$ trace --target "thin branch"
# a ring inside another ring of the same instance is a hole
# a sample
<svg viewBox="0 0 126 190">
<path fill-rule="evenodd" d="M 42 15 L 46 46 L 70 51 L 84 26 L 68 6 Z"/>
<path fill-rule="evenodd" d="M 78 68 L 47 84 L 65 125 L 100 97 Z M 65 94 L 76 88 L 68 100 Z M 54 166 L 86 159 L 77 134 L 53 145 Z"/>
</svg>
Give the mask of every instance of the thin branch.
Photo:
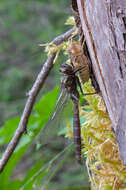
<svg viewBox="0 0 126 190">
<path fill-rule="evenodd" d="M 14 151 L 22 135 L 26 130 L 28 121 L 30 115 L 34 104 L 37 96 L 41 88 L 43 87 L 44 83 L 50 72 L 53 67 L 53 62 L 55 58 L 56 54 L 57 53 L 54 53 L 48 57 L 42 68 L 42 69 L 37 77 L 37 78 L 32 88 L 28 94 L 28 99 L 25 106 L 24 110 L 22 114 L 20 122 L 16 131 L 12 139 L 8 145 L 5 151 L 1 160 L 0 161 L 0 172 L 2 172 L 9 159 Z M 52 42 L 57 45 L 61 44 L 63 41 L 67 41 L 68 39 L 72 34 L 74 32 L 74 28 L 55 38 Z"/>
</svg>

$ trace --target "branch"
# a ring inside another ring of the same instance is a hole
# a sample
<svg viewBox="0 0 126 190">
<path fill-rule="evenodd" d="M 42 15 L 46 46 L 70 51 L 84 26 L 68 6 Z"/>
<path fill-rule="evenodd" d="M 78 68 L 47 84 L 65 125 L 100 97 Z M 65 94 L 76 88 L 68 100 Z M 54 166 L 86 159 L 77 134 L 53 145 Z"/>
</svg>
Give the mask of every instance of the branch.
<svg viewBox="0 0 126 190">
<path fill-rule="evenodd" d="M 43 87 L 44 83 L 50 72 L 53 67 L 53 62 L 55 58 L 56 54 L 57 53 L 54 53 L 48 57 L 42 68 L 42 69 L 38 75 L 36 80 L 32 88 L 28 94 L 29 97 L 28 98 L 23 112 L 17 129 L 12 139 L 8 145 L 5 151 L 1 160 L 0 161 L 0 172 L 2 172 L 9 159 L 14 151 L 17 145 L 18 144 L 21 137 L 26 130 L 28 121 L 30 115 L 34 104 L 37 96 L 41 88 Z M 61 44 L 63 41 L 67 41 L 70 36 L 71 36 L 74 31 L 74 28 L 55 38 L 52 42 L 57 45 Z"/>
</svg>

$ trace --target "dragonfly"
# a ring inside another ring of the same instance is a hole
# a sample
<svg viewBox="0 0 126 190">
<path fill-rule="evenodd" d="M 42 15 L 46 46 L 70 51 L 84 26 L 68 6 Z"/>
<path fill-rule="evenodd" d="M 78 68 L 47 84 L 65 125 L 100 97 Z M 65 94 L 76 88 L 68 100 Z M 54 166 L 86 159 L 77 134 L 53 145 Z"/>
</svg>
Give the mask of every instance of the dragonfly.
<svg viewBox="0 0 126 190">
<path fill-rule="evenodd" d="M 77 75 L 75 74 L 84 68 L 85 66 L 76 69 L 75 70 L 73 65 L 71 61 L 71 65 L 65 64 L 67 63 L 62 64 L 60 68 L 60 72 L 64 74 L 64 76 L 61 81 L 61 85 L 64 90 L 65 88 L 67 92 L 70 96 L 70 100 L 71 99 L 74 105 L 73 125 L 74 143 L 75 148 L 75 152 L 76 158 L 79 164 L 82 164 L 81 149 L 81 128 L 80 124 L 79 107 L 79 101 L 80 97 L 77 86 L 79 86 L 81 92 L 83 95 L 83 91 L 81 85 L 81 84 Z"/>
<path fill-rule="evenodd" d="M 79 164 L 82 164 L 82 158 L 81 151 L 82 147 L 81 138 L 81 128 L 79 112 L 79 101 L 80 97 L 78 89 L 78 87 L 80 88 L 80 92 L 84 95 L 78 75 L 76 74 L 85 67 L 85 66 L 79 68 L 75 68 L 71 61 L 71 63 L 69 64 L 65 63 L 61 64 L 59 71 L 63 74 L 63 77 L 61 79 L 61 92 L 57 101 L 55 110 L 51 117 L 51 119 L 47 123 L 43 129 L 42 134 L 42 144 L 46 143 L 45 142 L 45 138 L 47 140 L 48 133 L 52 133 L 51 134 L 53 137 L 55 134 L 55 130 L 51 124 L 51 122 L 53 122 L 59 113 L 66 105 L 68 101 L 68 97 L 70 98 L 73 104 L 73 130 L 74 146 L 76 158 Z M 56 124 L 54 121 L 54 126 L 55 128 Z M 90 94 L 85 94 L 85 95 L 89 95 Z"/>
</svg>

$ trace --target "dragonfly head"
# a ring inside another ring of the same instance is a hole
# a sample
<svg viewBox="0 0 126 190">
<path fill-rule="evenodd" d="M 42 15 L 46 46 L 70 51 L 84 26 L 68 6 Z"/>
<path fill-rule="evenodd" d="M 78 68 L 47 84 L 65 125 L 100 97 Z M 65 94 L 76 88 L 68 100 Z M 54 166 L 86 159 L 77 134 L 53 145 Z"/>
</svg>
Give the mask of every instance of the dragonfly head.
<svg viewBox="0 0 126 190">
<path fill-rule="evenodd" d="M 65 63 L 63 63 L 60 67 L 59 71 L 64 74 L 69 74 L 67 75 L 72 74 L 73 74 L 73 67 L 72 66 Z"/>
</svg>

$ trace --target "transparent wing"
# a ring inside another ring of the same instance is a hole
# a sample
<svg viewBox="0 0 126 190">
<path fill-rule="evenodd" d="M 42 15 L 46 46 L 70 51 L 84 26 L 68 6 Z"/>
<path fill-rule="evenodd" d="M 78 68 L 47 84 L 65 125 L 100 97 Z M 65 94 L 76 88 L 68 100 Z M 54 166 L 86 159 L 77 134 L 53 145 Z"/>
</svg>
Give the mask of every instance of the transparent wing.
<svg viewBox="0 0 126 190">
<path fill-rule="evenodd" d="M 44 127 L 41 134 L 41 144 L 44 145 L 51 143 L 51 140 L 53 143 L 53 139 L 57 139 L 58 141 L 58 135 L 59 131 L 65 127 L 66 125 L 67 120 L 71 117 L 72 117 L 73 111 L 72 103 L 69 98 L 69 96 L 64 89 L 60 91 L 61 92 L 57 101 L 56 104 L 54 111 L 47 123 Z"/>
<path fill-rule="evenodd" d="M 62 90 L 60 94 L 56 103 L 55 109 L 49 121 L 50 122 L 55 119 L 56 115 L 58 115 L 59 111 L 61 110 L 62 112 L 63 106 L 64 108 L 67 103 L 68 99 L 68 95 L 66 91 L 67 90 Z"/>
</svg>

